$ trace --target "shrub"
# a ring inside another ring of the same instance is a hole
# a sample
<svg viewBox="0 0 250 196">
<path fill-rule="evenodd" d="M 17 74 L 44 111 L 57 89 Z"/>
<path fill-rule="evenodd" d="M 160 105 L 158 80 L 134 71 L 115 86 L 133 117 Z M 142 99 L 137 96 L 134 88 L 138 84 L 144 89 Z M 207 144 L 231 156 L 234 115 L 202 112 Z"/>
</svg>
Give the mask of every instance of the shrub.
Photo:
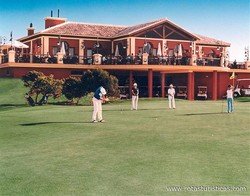
<svg viewBox="0 0 250 196">
<path fill-rule="evenodd" d="M 83 89 L 85 93 L 86 94 L 91 92 L 95 92 L 95 91 L 98 87 L 102 86 L 108 91 L 108 95 L 111 96 L 119 96 L 118 83 L 118 79 L 114 76 L 109 74 L 108 72 L 101 69 L 97 69 L 92 71 L 88 70 L 85 72 L 84 73 L 81 79 L 83 85 Z"/>
<path fill-rule="evenodd" d="M 66 78 L 63 84 L 62 93 L 71 103 L 75 103 L 78 104 L 81 97 L 85 95 L 82 84 L 81 80 L 78 78 L 73 77 L 69 76 L 71 77 Z"/>
<path fill-rule="evenodd" d="M 37 104 L 38 100 L 37 101 L 38 97 L 40 94 L 44 96 L 53 96 L 53 98 L 57 98 L 61 96 L 62 89 L 62 85 L 63 81 L 58 79 L 54 79 L 54 77 L 52 74 L 48 76 L 46 76 L 41 72 L 33 71 L 31 71 L 22 77 L 22 81 L 24 82 L 24 86 L 30 89 L 28 94 L 33 95 L 35 95 L 35 101 Z"/>
</svg>

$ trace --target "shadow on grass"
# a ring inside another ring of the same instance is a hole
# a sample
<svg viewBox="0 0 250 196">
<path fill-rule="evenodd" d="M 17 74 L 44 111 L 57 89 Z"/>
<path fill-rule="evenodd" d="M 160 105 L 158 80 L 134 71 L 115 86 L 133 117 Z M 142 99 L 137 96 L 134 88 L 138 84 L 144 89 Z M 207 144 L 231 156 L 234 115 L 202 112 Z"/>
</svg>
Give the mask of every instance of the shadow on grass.
<svg viewBox="0 0 250 196">
<path fill-rule="evenodd" d="M 229 114 L 226 112 L 219 112 L 215 113 L 194 113 L 180 114 L 180 116 L 195 116 L 198 115 L 196 116 L 203 115 L 212 115 L 225 114 Z"/>
<path fill-rule="evenodd" d="M 63 102 L 49 102 L 46 104 L 51 105 L 55 105 L 70 106 L 82 106 L 84 105 L 79 103 L 77 104 L 65 101 L 61 101 Z"/>
<path fill-rule="evenodd" d="M 38 125 L 51 124 L 86 124 L 84 123 L 90 124 L 94 124 L 90 121 L 85 121 L 87 122 L 40 122 L 30 123 L 18 124 L 21 126 L 34 126 Z"/>
<path fill-rule="evenodd" d="M 236 100 L 239 102 L 250 102 L 250 100 Z"/>
<path fill-rule="evenodd" d="M 239 97 L 235 99 L 237 102 L 250 102 L 250 96 L 246 97 Z"/>
<path fill-rule="evenodd" d="M 27 106 L 27 104 L 0 104 L 0 108 L 5 107 L 20 107 Z"/>
<path fill-rule="evenodd" d="M 27 106 L 27 104 L 0 104 L 0 111 L 4 111 L 9 110 L 16 108 L 28 107 Z"/>
<path fill-rule="evenodd" d="M 155 110 L 158 111 L 156 110 L 162 111 L 166 111 L 169 109 L 167 108 L 147 108 L 149 109 L 145 108 L 144 108 L 136 110 L 132 110 L 129 108 L 127 108 L 123 109 L 125 108 L 121 108 L 119 109 L 103 109 L 102 111 L 116 112 L 119 111 L 129 111 L 134 112 L 132 111 L 136 112 L 143 111 Z"/>
</svg>

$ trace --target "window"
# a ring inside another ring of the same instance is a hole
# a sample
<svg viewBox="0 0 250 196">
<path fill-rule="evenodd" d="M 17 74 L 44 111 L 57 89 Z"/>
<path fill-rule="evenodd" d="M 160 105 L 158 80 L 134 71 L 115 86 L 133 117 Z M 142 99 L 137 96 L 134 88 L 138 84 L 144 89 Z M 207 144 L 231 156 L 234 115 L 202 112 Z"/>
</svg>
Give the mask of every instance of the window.
<svg viewBox="0 0 250 196">
<path fill-rule="evenodd" d="M 74 54 L 74 48 L 69 48 L 69 55 L 70 57 L 74 56 L 75 52 Z"/>
<path fill-rule="evenodd" d="M 157 56 L 157 49 L 153 48 L 152 54 L 154 55 L 152 56 Z"/>
<path fill-rule="evenodd" d="M 174 53 L 174 50 L 169 50 L 169 56 L 172 57 L 173 57 Z"/>
<path fill-rule="evenodd" d="M 93 53 L 92 49 L 87 49 L 87 57 L 92 57 L 92 53 Z"/>
<path fill-rule="evenodd" d="M 53 47 L 52 52 L 54 57 L 56 55 L 58 48 L 59 47 Z"/>
<path fill-rule="evenodd" d="M 141 56 L 143 52 L 143 48 L 138 48 L 138 55 Z"/>
</svg>

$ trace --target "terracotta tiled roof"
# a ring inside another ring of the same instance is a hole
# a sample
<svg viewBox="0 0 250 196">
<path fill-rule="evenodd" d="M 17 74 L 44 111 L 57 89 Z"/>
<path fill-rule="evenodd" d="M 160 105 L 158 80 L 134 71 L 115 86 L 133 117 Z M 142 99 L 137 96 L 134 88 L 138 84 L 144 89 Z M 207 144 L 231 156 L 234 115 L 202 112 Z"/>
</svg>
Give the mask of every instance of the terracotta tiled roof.
<svg viewBox="0 0 250 196">
<path fill-rule="evenodd" d="M 93 37 L 101 37 L 108 38 L 112 37 L 117 34 L 126 27 L 122 26 L 106 25 L 93 24 L 83 23 L 67 22 L 44 30 L 43 29 L 42 33 L 52 34 L 71 35 L 75 35 Z"/>
<path fill-rule="evenodd" d="M 230 46 L 230 43 L 225 42 L 221 40 L 219 40 L 212 38 L 201 35 L 197 35 L 197 34 L 195 35 L 201 39 L 197 40 L 197 44 L 201 44 L 214 45 Z"/>
<path fill-rule="evenodd" d="M 201 35 L 191 33 L 180 27 L 174 23 L 165 18 L 161 18 L 156 20 L 131 26 L 121 26 L 101 24 L 80 23 L 74 22 L 67 22 L 45 29 L 39 33 L 48 34 L 64 35 L 81 36 L 91 37 L 110 38 L 115 38 L 123 36 L 127 36 L 155 25 L 166 22 L 170 24 L 196 38 L 197 40 L 197 44 L 216 45 L 230 46 L 230 43 L 229 43 L 219 40 Z"/>
</svg>

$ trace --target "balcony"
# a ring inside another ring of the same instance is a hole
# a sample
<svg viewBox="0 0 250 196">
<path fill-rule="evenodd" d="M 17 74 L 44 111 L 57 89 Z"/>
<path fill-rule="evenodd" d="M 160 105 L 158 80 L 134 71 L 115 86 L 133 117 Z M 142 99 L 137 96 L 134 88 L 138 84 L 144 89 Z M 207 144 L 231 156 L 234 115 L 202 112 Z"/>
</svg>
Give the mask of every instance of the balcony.
<svg viewBox="0 0 250 196">
<path fill-rule="evenodd" d="M 109 55 L 105 56 L 102 56 L 101 65 L 142 65 L 142 56 L 116 56 Z M 177 58 L 173 56 L 150 56 L 148 59 L 148 65 L 159 65 L 186 66 L 190 65 L 190 57 Z M 15 58 L 15 63 L 25 63 L 48 64 L 57 64 L 58 62 L 57 56 L 52 57 L 47 55 L 24 55 L 20 56 L 16 55 Z M 64 56 L 62 60 L 63 64 L 74 65 L 93 65 L 94 61 L 93 57 L 79 56 L 75 55 L 73 56 Z M 211 66 L 220 67 L 220 58 L 212 58 L 214 59 L 203 57 L 205 58 L 200 58 L 196 59 L 196 66 Z M 235 63 L 231 62 L 228 65 L 229 68 L 234 69 L 246 69 L 244 62 Z M 1 64 L 8 63 L 8 54 L 3 54 L 0 56 L 1 60 L 0 59 Z M 32 61 L 29 59 L 32 58 Z"/>
</svg>

